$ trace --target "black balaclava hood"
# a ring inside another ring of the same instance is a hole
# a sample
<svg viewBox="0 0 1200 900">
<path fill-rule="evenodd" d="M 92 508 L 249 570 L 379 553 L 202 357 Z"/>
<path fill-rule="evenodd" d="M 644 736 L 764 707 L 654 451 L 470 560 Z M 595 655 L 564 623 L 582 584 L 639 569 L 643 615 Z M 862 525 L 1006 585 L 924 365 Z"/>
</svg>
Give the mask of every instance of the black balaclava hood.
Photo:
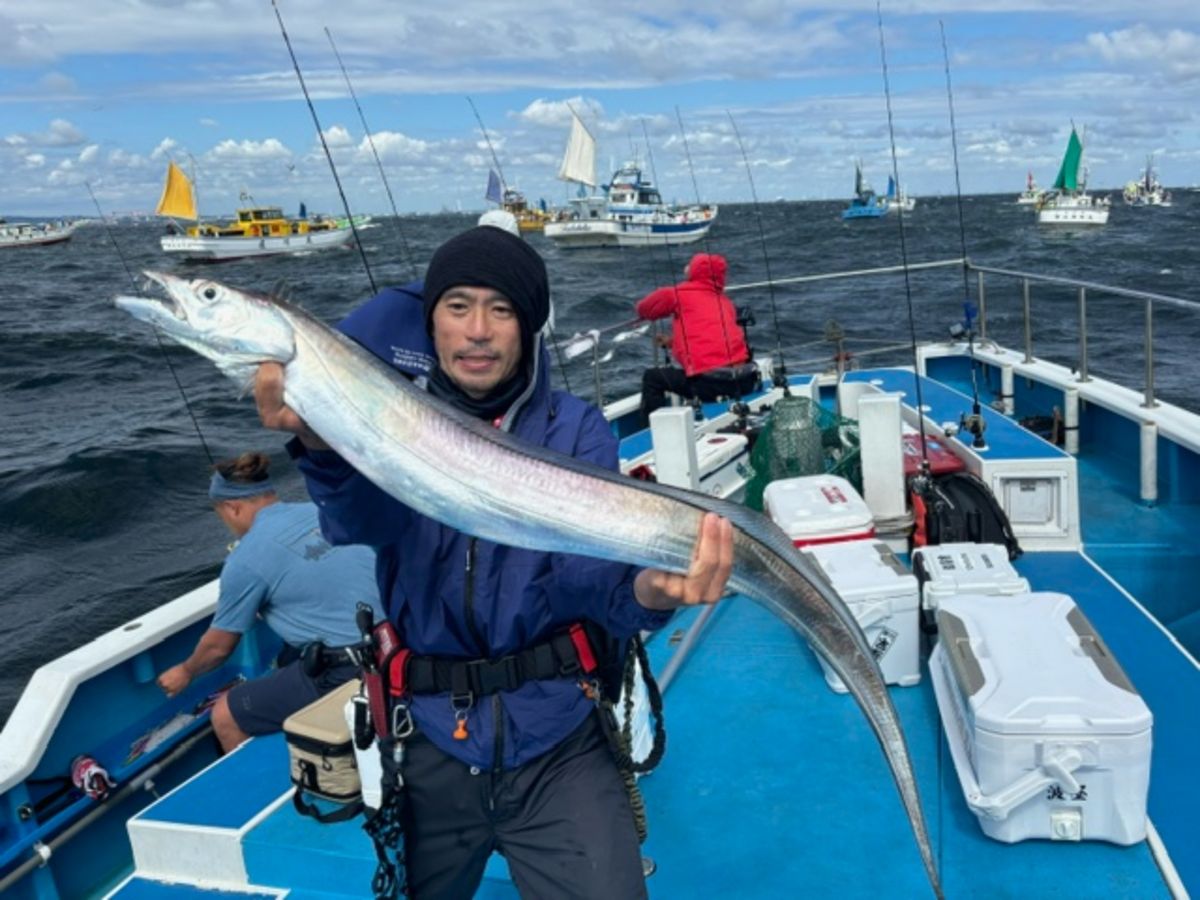
<svg viewBox="0 0 1200 900">
<path fill-rule="evenodd" d="M 432 315 L 437 302 L 446 291 L 455 286 L 487 287 L 502 293 L 512 302 L 521 329 L 522 363 L 517 374 L 486 397 L 476 400 L 463 393 L 437 365 L 430 374 L 429 387 L 434 394 L 475 416 L 491 419 L 503 414 L 525 389 L 533 360 L 534 338 L 546 323 L 549 313 L 549 287 L 545 265 L 539 254 L 522 239 L 493 226 L 480 226 L 462 233 L 442 244 L 431 259 L 424 281 L 424 314 L 427 331 L 432 335 Z"/>
</svg>

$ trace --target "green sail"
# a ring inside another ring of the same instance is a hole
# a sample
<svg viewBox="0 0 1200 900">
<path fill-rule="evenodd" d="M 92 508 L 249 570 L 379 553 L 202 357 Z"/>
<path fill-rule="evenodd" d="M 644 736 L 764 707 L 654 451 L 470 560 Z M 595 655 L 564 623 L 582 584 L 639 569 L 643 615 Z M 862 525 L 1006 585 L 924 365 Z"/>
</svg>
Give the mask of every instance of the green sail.
<svg viewBox="0 0 1200 900">
<path fill-rule="evenodd" d="M 1073 127 L 1070 137 L 1066 153 L 1053 187 L 1059 190 L 1068 190 L 1072 191 L 1078 189 L 1077 178 L 1082 152 L 1082 145 Z"/>
</svg>

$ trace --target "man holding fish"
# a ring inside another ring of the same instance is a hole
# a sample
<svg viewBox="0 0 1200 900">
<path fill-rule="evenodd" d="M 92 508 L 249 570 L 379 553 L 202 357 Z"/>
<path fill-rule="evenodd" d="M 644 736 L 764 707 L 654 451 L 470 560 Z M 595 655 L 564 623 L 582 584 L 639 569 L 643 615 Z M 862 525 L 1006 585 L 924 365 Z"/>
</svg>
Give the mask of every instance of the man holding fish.
<svg viewBox="0 0 1200 900">
<path fill-rule="evenodd" d="M 263 424 L 299 435 L 288 447 L 297 458 L 332 544 L 364 543 L 377 549 L 381 597 L 403 644 L 422 662 L 408 670 L 433 672 L 421 692 L 414 676 L 411 709 L 417 730 L 405 743 L 403 820 L 409 887 L 415 898 L 473 896 L 492 850 L 501 851 L 523 896 L 640 897 L 646 894 L 634 816 L 592 696 L 583 688 L 596 684 L 576 671 L 615 642 L 664 625 L 678 606 L 716 602 L 724 592 L 734 558 L 732 526 L 712 512 L 704 516 L 688 573 L 678 574 L 562 552 L 546 552 L 480 540 L 411 508 L 382 489 L 335 452 L 285 404 L 283 367 L 269 362 L 258 369 L 255 392 Z M 437 362 L 426 380 L 429 392 L 469 416 L 542 447 L 616 471 L 618 444 L 600 411 L 572 395 L 551 390 L 541 331 L 550 309 L 545 263 L 526 242 L 497 228 L 477 227 L 449 240 L 433 255 L 424 284 L 424 324 Z M 414 345 L 427 336 L 383 335 L 380 345 Z M 580 496 L 579 517 L 590 514 Z"/>
</svg>

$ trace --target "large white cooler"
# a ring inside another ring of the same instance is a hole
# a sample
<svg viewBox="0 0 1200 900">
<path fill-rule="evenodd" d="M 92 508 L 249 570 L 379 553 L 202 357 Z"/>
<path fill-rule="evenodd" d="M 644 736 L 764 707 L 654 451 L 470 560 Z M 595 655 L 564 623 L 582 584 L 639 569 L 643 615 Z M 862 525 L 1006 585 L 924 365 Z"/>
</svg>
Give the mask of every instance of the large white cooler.
<svg viewBox="0 0 1200 900">
<path fill-rule="evenodd" d="M 917 580 L 903 565 L 886 545 L 880 542 L 860 540 L 811 546 L 805 548 L 845 603 L 862 629 L 887 683 L 908 686 L 917 684 L 920 680 L 919 651 L 919 596 Z M 830 688 L 840 693 L 848 691 L 842 681 L 818 654 L 818 658 Z"/>
<path fill-rule="evenodd" d="M 1009 560 L 1007 548 L 1002 545 L 963 542 L 920 547 L 913 550 L 913 569 L 920 581 L 924 609 L 936 610 L 942 598 L 964 594 L 993 595 L 1015 595 L 1029 593 L 1031 589 L 1029 582 L 1018 574 Z"/>
<path fill-rule="evenodd" d="M 867 504 L 848 481 L 838 476 L 824 474 L 776 480 L 767 484 L 763 494 L 764 512 L 784 530 L 798 547 L 824 543 L 871 538 L 875 535 L 873 516 Z"/>
<path fill-rule="evenodd" d="M 1015 596 L 966 595 L 942 598 L 937 614 L 939 640 L 929 660 L 931 678 L 950 749 L 968 806 L 979 818 L 984 834 L 1008 843 L 1036 837 L 1060 840 L 1102 840 L 1125 845 L 1144 840 L 1151 751 L 1151 713 L 1099 636 L 1069 596 L 1055 593 L 1032 593 Z"/>
</svg>

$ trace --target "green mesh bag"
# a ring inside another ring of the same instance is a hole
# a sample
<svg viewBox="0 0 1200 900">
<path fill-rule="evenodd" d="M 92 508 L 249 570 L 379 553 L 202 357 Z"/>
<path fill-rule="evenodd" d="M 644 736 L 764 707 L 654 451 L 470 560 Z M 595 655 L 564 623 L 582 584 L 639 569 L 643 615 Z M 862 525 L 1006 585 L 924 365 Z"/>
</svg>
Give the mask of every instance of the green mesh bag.
<svg viewBox="0 0 1200 900">
<path fill-rule="evenodd" d="M 747 484 L 745 499 L 746 505 L 761 512 L 763 492 L 767 484 L 778 479 L 828 473 L 846 478 L 861 492 L 861 467 L 858 426 L 855 421 L 841 417 L 804 397 L 790 396 L 782 398 L 774 404 L 769 420 L 757 439 L 751 458 L 752 477 Z"/>
</svg>

